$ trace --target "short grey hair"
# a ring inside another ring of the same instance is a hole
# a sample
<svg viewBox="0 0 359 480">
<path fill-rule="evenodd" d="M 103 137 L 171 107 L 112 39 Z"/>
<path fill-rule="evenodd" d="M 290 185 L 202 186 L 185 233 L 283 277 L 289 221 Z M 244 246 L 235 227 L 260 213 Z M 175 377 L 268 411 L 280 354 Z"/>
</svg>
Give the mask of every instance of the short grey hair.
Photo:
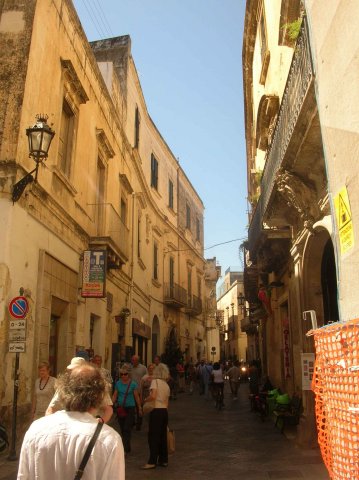
<svg viewBox="0 0 359 480">
<path fill-rule="evenodd" d="M 153 377 L 167 381 L 169 379 L 170 375 L 169 370 L 166 364 L 162 363 L 161 363 L 155 367 L 153 373 Z"/>
</svg>

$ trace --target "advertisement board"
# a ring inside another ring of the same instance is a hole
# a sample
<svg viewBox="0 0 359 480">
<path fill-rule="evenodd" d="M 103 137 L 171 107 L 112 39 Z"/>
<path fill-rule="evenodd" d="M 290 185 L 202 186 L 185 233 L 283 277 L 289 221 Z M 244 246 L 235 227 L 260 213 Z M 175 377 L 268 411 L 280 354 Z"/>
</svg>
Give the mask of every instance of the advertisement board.
<svg viewBox="0 0 359 480">
<path fill-rule="evenodd" d="M 102 298 L 106 296 L 105 283 L 106 285 L 106 262 L 107 254 L 106 250 L 87 250 L 89 251 L 84 251 L 83 258 L 82 289 L 81 294 L 82 297 L 93 298 Z"/>
</svg>

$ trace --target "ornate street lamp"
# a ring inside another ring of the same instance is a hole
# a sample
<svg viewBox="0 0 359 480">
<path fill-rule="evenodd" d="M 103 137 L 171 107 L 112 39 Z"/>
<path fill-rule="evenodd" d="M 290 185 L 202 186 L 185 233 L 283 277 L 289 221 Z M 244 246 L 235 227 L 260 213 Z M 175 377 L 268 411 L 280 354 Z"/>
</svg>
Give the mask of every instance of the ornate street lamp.
<svg viewBox="0 0 359 480">
<path fill-rule="evenodd" d="M 29 148 L 29 157 L 33 158 L 36 164 L 36 168 L 29 173 L 13 186 L 12 199 L 14 203 L 20 198 L 26 186 L 34 181 L 37 182 L 38 166 L 47 158 L 50 145 L 55 133 L 47 123 L 48 116 L 43 114 L 38 114 L 36 117 L 36 124 L 33 126 L 26 129 L 26 135 L 28 136 Z M 35 172 L 35 178 L 31 175 Z"/>
</svg>

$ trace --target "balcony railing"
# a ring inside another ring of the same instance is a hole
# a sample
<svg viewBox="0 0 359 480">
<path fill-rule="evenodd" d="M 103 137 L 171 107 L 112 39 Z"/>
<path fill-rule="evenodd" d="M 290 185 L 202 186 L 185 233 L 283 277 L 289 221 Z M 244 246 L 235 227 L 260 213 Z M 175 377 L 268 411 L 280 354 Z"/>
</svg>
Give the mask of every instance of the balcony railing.
<svg viewBox="0 0 359 480">
<path fill-rule="evenodd" d="M 261 194 L 249 227 L 249 238 L 250 250 L 259 238 L 262 228 L 263 217 L 267 209 L 275 184 L 276 175 L 281 166 L 303 105 L 309 88 L 314 77 L 308 31 L 307 23 L 304 16 L 300 34 L 298 37 L 289 73 L 271 143 L 266 155 L 265 167 L 263 173 L 261 181 Z"/>
<path fill-rule="evenodd" d="M 176 308 L 180 308 L 186 306 L 187 302 L 187 293 L 186 289 L 175 283 L 169 283 L 164 285 L 164 302 L 168 305 L 172 306 Z"/>
<path fill-rule="evenodd" d="M 188 313 L 194 315 L 198 315 L 202 313 L 202 300 L 198 297 L 197 296 L 188 294 L 187 303 L 186 307 L 185 308 L 186 313 Z"/>
<path fill-rule="evenodd" d="M 92 245 L 105 246 L 110 249 L 110 252 L 120 257 L 122 263 L 128 261 L 130 251 L 129 230 L 124 223 L 112 204 L 107 203 L 102 205 L 97 205 L 97 234 L 91 238 L 90 242 Z"/>
<path fill-rule="evenodd" d="M 254 334 L 258 332 L 258 322 L 256 321 L 252 321 L 250 317 L 248 316 L 247 316 L 242 319 L 241 320 L 241 331 L 246 333 L 249 334 Z"/>
<path fill-rule="evenodd" d="M 192 308 L 197 315 L 201 314 L 202 312 L 202 300 L 198 297 L 194 295 L 192 297 L 193 301 L 192 302 Z"/>
</svg>

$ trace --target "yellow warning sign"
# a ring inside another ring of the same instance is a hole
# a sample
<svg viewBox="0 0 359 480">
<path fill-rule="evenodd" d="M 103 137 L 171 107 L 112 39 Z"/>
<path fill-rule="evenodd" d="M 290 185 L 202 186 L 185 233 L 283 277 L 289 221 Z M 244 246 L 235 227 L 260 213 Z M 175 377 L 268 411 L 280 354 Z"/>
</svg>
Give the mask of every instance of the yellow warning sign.
<svg viewBox="0 0 359 480">
<path fill-rule="evenodd" d="M 346 187 L 343 187 L 339 192 L 334 198 L 334 203 L 337 223 L 339 234 L 340 245 L 342 254 L 346 253 L 349 250 L 354 246 L 354 238 L 351 212 L 348 194 Z"/>
</svg>

